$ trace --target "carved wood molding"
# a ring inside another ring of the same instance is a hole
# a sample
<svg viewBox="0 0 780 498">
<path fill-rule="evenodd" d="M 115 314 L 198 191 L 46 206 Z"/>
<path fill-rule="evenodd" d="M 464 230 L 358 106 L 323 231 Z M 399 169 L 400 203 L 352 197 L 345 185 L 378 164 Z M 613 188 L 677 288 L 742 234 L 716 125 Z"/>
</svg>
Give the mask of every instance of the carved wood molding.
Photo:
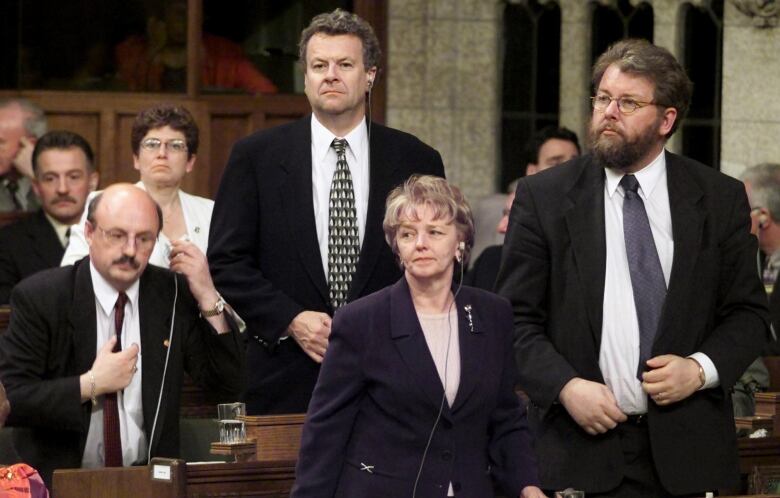
<svg viewBox="0 0 780 498">
<path fill-rule="evenodd" d="M 754 26 L 758 28 L 773 28 L 778 26 L 778 16 L 780 16 L 780 3 L 776 0 L 730 0 L 739 11 L 751 18 Z"/>
</svg>

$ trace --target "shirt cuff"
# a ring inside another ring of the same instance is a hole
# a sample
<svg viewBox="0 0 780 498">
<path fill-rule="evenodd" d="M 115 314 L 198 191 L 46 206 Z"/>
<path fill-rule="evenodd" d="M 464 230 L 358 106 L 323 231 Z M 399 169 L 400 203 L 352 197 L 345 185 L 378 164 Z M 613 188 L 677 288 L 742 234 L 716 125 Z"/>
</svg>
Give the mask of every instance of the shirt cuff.
<svg viewBox="0 0 780 498">
<path fill-rule="evenodd" d="M 701 352 L 697 352 L 687 357 L 697 361 L 704 371 L 705 377 L 705 384 L 699 389 L 707 389 L 719 386 L 719 376 L 716 367 L 710 358 L 705 354 Z"/>
</svg>

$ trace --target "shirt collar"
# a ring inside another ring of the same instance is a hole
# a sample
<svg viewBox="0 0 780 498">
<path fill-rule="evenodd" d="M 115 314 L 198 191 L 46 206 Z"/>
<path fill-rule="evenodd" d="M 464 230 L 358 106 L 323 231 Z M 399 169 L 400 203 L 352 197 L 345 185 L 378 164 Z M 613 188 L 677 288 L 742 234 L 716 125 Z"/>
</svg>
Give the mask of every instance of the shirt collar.
<svg viewBox="0 0 780 498">
<path fill-rule="evenodd" d="M 665 156 L 665 149 L 662 149 L 661 153 L 652 161 L 646 166 L 634 174 L 646 199 L 650 197 L 657 184 L 662 177 L 666 167 Z M 620 181 L 626 174 L 620 171 L 609 168 L 605 168 L 607 193 L 611 198 L 617 190 Z"/>
<path fill-rule="evenodd" d="M 66 235 L 69 229 L 70 229 L 70 225 L 64 224 L 55 219 L 48 214 L 44 210 L 44 215 L 54 230 L 58 238 L 63 245 L 63 246 L 67 245 L 68 239 Z"/>
<path fill-rule="evenodd" d="M 365 118 L 359 122 L 357 126 L 351 130 L 348 134 L 343 137 L 338 137 L 329 130 L 312 114 L 311 117 L 311 127 L 312 143 L 314 147 L 314 159 L 319 162 L 323 161 L 330 150 L 333 140 L 337 138 L 342 138 L 346 139 L 349 146 L 347 150 L 352 152 L 352 153 L 359 163 L 363 159 L 361 156 L 364 149 L 364 145 L 367 141 L 367 133 L 365 123 Z"/>
<path fill-rule="evenodd" d="M 110 316 L 118 298 L 119 292 L 111 286 L 111 285 L 97 270 L 90 259 L 90 269 L 94 293 L 97 301 L 107 316 Z M 139 280 L 136 280 L 125 292 L 128 297 L 128 301 L 131 305 L 131 309 L 137 309 L 139 290 Z"/>
</svg>

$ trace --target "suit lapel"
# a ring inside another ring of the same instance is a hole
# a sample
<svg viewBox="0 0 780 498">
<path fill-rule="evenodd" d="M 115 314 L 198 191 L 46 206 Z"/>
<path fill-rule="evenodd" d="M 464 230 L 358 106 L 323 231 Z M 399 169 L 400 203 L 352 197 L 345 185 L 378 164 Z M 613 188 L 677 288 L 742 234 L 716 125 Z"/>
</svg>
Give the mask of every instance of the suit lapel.
<svg viewBox="0 0 780 498">
<path fill-rule="evenodd" d="M 148 437 L 151 432 L 155 416 L 162 379 L 162 372 L 168 347 L 174 347 L 173 353 L 180 350 L 181 345 L 177 343 L 166 346 L 164 341 L 168 339 L 171 315 L 171 308 L 173 302 L 161 297 L 172 296 L 173 274 L 170 280 L 158 278 L 158 274 L 151 272 L 147 269 L 141 276 L 139 291 L 139 319 L 141 343 L 142 367 L 142 397 L 145 428 Z M 158 419 L 163 420 L 167 405 L 165 396 L 163 396 Z M 149 441 L 149 446 L 154 450 L 160 434 L 157 430 L 155 441 Z M 179 280 L 179 294 L 186 292 L 185 285 Z M 174 334 L 174 342 L 183 340 L 181 335 Z"/>
<path fill-rule="evenodd" d="M 666 161 L 667 179 L 674 245 L 672 269 L 666 298 L 654 345 L 662 343 L 663 336 L 673 329 L 672 325 L 685 311 L 685 307 L 690 295 L 695 295 L 693 274 L 696 260 L 699 254 L 705 214 L 698 202 L 703 196 L 702 190 L 693 180 L 678 156 L 666 151 Z"/>
<path fill-rule="evenodd" d="M 591 329 L 596 345 L 600 345 L 603 314 L 603 296 L 606 266 L 606 244 L 604 212 L 604 172 L 594 164 L 590 156 L 586 156 L 580 176 L 568 194 L 567 201 L 569 205 L 565 213 L 566 222 L 577 272 L 585 295 L 585 301 Z"/>
<path fill-rule="evenodd" d="M 390 294 L 390 329 L 391 337 L 403 360 L 410 372 L 416 386 L 420 388 L 431 403 L 438 409 L 441 402 L 444 391 L 440 378 L 423 333 L 412 302 L 408 285 L 404 277 L 392 286 Z M 442 416 L 447 419 L 451 418 L 449 409 L 446 402 Z"/>
<path fill-rule="evenodd" d="M 456 301 L 458 320 L 458 329 L 461 364 L 460 382 L 457 394 L 452 407 L 453 414 L 469 399 L 472 392 L 479 383 L 482 377 L 482 369 L 486 361 L 485 354 L 486 334 L 492 332 L 487 330 L 480 316 L 478 303 L 472 302 L 468 290 L 462 289 Z"/>
<path fill-rule="evenodd" d="M 64 253 L 64 249 L 54 229 L 49 222 L 42 210 L 34 216 L 29 226 L 30 250 L 37 254 L 46 267 L 58 267 Z"/>
<path fill-rule="evenodd" d="M 95 296 L 91 279 L 89 258 L 85 258 L 77 262 L 74 270 L 76 274 L 74 284 L 73 299 L 69 312 L 69 323 L 72 328 L 75 365 L 76 372 L 84 372 L 90 369 L 95 360 L 97 351 L 96 310 Z"/>
<path fill-rule="evenodd" d="M 377 265 L 377 261 L 385 244 L 384 233 L 382 226 L 384 216 L 386 196 L 394 185 L 393 179 L 397 176 L 398 165 L 393 161 L 388 160 L 391 153 L 387 148 L 388 144 L 385 138 L 385 128 L 372 123 L 372 129 L 369 145 L 370 158 L 369 163 L 369 196 L 365 232 L 356 272 L 353 278 L 349 291 L 349 301 L 353 300 L 360 296 L 370 278 L 372 272 Z"/>
<path fill-rule="evenodd" d="M 327 284 L 320 254 L 314 215 L 312 185 L 311 116 L 298 121 L 292 129 L 289 141 L 290 146 L 289 156 L 281 162 L 281 167 L 287 174 L 287 180 L 280 193 L 284 211 L 295 242 L 293 250 L 297 250 L 303 265 L 325 303 L 330 307 Z"/>
</svg>

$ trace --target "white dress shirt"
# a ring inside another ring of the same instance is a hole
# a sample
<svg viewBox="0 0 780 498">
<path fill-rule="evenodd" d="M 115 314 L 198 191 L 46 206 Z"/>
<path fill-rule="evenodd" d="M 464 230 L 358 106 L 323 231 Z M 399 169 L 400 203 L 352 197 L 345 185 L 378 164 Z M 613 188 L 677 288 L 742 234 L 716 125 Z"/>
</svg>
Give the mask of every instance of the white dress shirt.
<svg viewBox="0 0 780 498">
<path fill-rule="evenodd" d="M 624 413 L 631 414 L 645 413 L 647 409 L 647 398 L 636 375 L 639 359 L 639 329 L 623 231 L 623 207 L 624 191 L 618 184 L 625 174 L 605 167 L 606 176 L 604 201 L 606 240 L 606 269 L 603 308 L 602 334 L 599 365 L 606 383 L 616 397 L 618 405 Z M 665 280 L 668 288 L 673 261 L 674 246 L 665 157 L 663 150 L 650 164 L 634 174 L 640 186 L 638 193 L 644 204 Z M 691 355 L 705 370 L 706 388 L 718 385 L 718 375 L 713 362 L 704 354 L 699 352 Z"/>
<path fill-rule="evenodd" d="M 140 351 L 136 365 L 137 369 L 130 384 L 122 391 L 117 392 L 117 402 L 122 446 L 123 466 L 129 466 L 136 462 L 144 461 L 147 456 L 147 444 L 144 428 L 142 397 L 142 351 Z M 95 298 L 97 324 L 96 351 L 100 350 L 107 341 L 114 335 L 114 308 L 119 293 L 100 274 L 90 261 L 90 269 Z M 97 405 L 92 407 L 88 434 L 82 460 L 82 468 L 104 467 L 103 415 L 103 396 L 99 396 Z M 139 280 L 126 291 L 128 298 L 126 305 L 121 337 L 121 343 L 123 351 L 134 343 L 141 347 L 139 315 Z"/>
<path fill-rule="evenodd" d="M 328 278 L 328 231 L 330 189 L 334 173 L 336 169 L 337 155 L 331 144 L 335 138 L 345 138 L 348 144 L 345 154 L 352 178 L 358 226 L 358 232 L 361 248 L 364 239 L 369 193 L 369 147 L 365 120 L 361 120 L 359 124 L 344 137 L 337 137 L 317 120 L 316 116 L 312 113 L 311 122 L 312 186 L 315 223 L 321 258 L 326 279 Z"/>
</svg>

